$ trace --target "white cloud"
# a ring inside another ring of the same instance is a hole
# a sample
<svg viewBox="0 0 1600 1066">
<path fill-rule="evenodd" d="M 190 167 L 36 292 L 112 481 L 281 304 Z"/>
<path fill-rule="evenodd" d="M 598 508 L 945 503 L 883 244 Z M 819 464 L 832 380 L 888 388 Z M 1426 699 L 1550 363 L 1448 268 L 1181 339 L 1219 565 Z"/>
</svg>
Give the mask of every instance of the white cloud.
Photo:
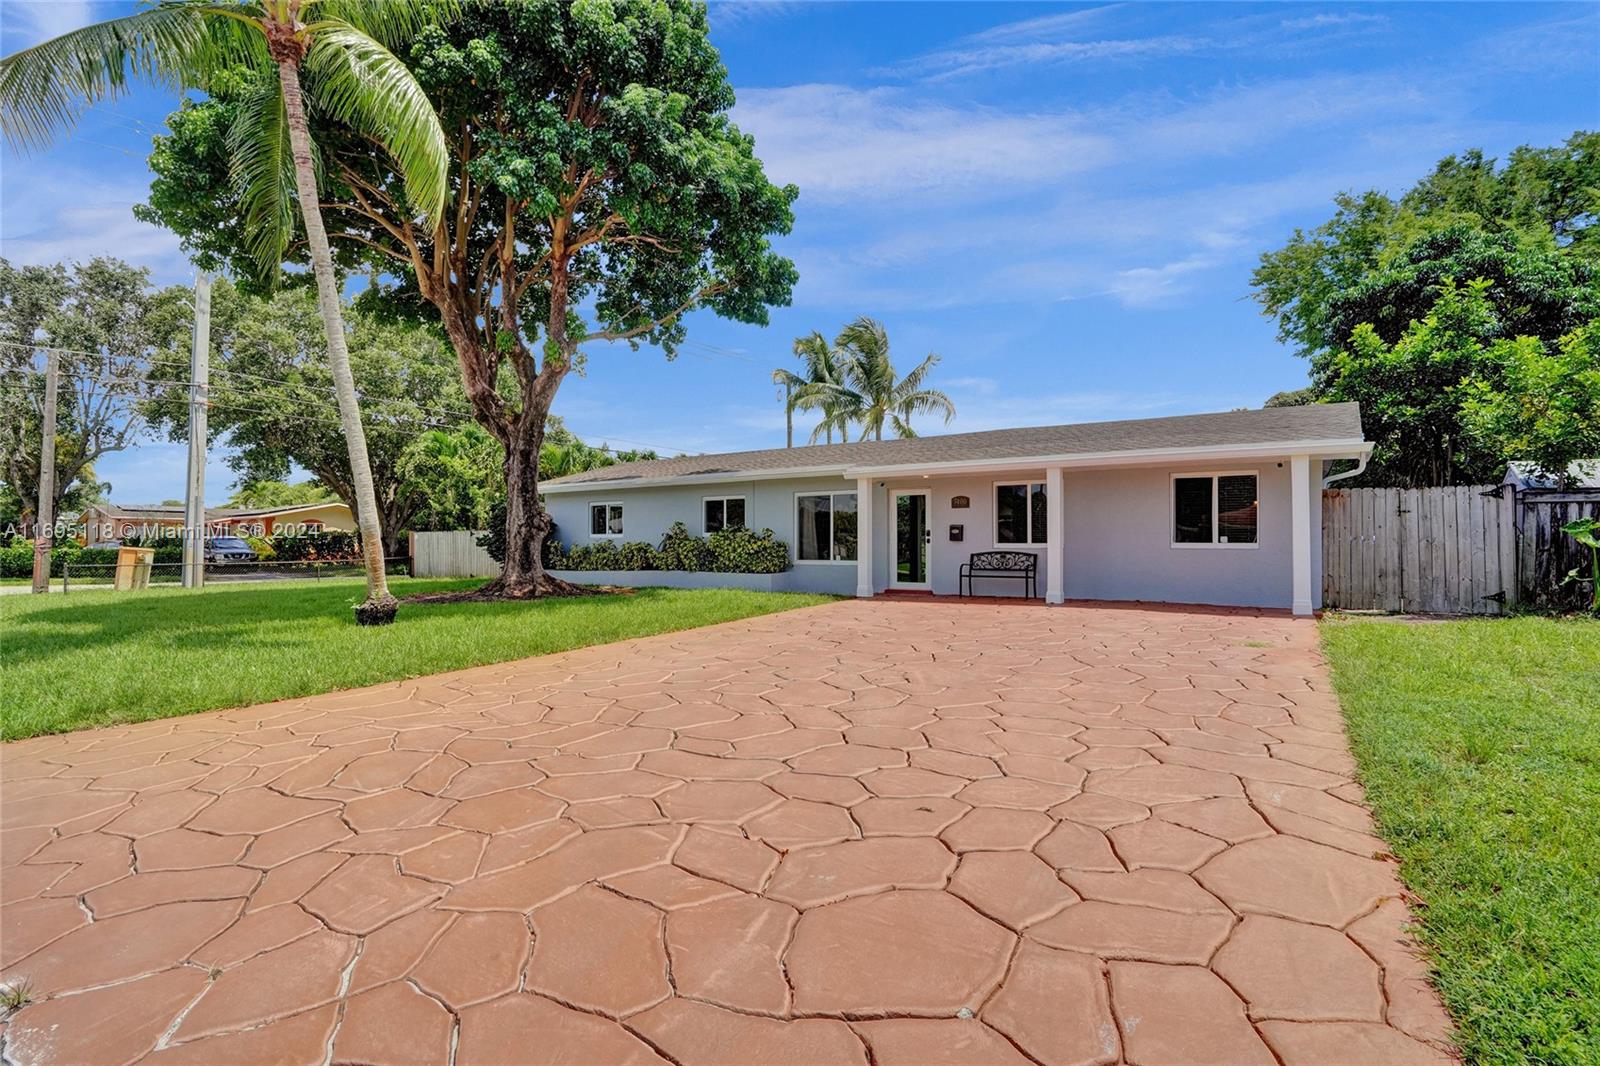
<svg viewBox="0 0 1600 1066">
<path fill-rule="evenodd" d="M 1374 26 L 1385 25 L 1390 21 L 1385 15 L 1369 13 L 1349 12 L 1345 13 L 1323 13 L 1311 16 L 1282 20 L 1279 25 L 1285 30 L 1296 31 L 1346 28 L 1363 25 Z"/>
<path fill-rule="evenodd" d="M 193 274 L 172 233 L 134 219 L 131 206 L 146 199 L 149 190 L 140 178 L 107 180 L 79 168 L 32 165 L 7 153 L 3 185 L 0 189 L 6 207 L 0 223 L 0 253 L 14 262 L 36 264 L 87 260 L 98 255 L 113 255 L 136 265 L 150 267 L 155 283 L 186 282 Z"/>
<path fill-rule="evenodd" d="M 1113 274 L 1106 291 L 1127 307 L 1150 307 L 1169 303 L 1186 292 L 1189 276 L 1217 265 L 1221 258 L 1215 255 L 1197 253 L 1156 267 L 1139 267 L 1118 271 Z"/>
<path fill-rule="evenodd" d="M 1072 114 L 1013 114 L 990 108 L 949 106 L 894 88 L 857 89 L 839 85 L 814 84 L 772 89 L 742 89 L 734 117 L 742 129 L 754 134 L 768 173 L 778 181 L 799 183 L 806 197 L 836 199 L 867 195 L 901 196 L 908 192 L 974 189 L 993 195 L 995 187 L 1045 183 L 1066 174 L 1103 163 L 1113 154 L 1108 139 Z"/>
<path fill-rule="evenodd" d="M 56 37 L 88 24 L 94 20 L 95 4 L 89 0 L 5 0 L 0 6 L 0 49 L 7 53 Z"/>
</svg>

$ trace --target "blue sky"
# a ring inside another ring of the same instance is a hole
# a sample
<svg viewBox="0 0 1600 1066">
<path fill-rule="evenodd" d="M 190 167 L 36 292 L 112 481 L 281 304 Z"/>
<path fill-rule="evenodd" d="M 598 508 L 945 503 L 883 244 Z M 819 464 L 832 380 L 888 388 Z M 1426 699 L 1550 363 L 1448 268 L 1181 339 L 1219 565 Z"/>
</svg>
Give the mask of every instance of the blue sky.
<svg viewBox="0 0 1600 1066">
<path fill-rule="evenodd" d="M 953 431 L 1228 409 L 1304 383 L 1305 372 L 1249 298 L 1248 275 L 1259 253 L 1327 217 L 1331 196 L 1343 189 L 1404 189 L 1446 154 L 1477 146 L 1497 156 L 1522 143 L 1551 144 L 1600 121 L 1600 4 L 1252 4 L 760 3 L 731 1 L 712 4 L 713 33 L 738 93 L 735 121 L 754 136 L 771 177 L 800 185 L 795 232 L 780 244 L 801 270 L 793 306 L 775 310 L 766 330 L 695 314 L 685 351 L 672 363 L 653 350 L 594 349 L 585 375 L 565 382 L 555 408 L 587 440 L 695 452 L 782 445 L 783 417 L 769 370 L 791 363 L 791 339 L 816 328 L 830 335 L 859 313 L 883 319 L 903 370 L 932 350 L 944 357 L 935 379 L 957 402 Z M 143 158 L 173 99 L 143 90 L 92 112 L 73 137 L 44 154 L 2 160 L 0 243 L 12 261 L 41 262 L 111 253 L 150 267 L 157 282 L 186 282 L 193 274 L 171 237 L 130 217 L 148 185 Z M 118 502 L 181 495 L 182 447 L 148 444 L 99 464 Z M 126 5 L 0 1 L 4 53 Z M 214 461 L 207 495 L 225 497 L 232 474 Z"/>
</svg>

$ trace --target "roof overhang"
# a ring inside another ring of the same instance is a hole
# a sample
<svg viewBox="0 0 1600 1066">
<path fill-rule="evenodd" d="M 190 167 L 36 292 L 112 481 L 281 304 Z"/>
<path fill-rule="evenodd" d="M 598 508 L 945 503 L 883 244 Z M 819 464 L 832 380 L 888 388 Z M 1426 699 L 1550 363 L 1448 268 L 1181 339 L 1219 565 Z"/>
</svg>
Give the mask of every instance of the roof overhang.
<svg viewBox="0 0 1600 1066">
<path fill-rule="evenodd" d="M 916 476 L 955 475 L 1050 467 L 1083 469 L 1151 465 L 1157 463 L 1231 461 L 1276 458 L 1303 454 L 1320 460 L 1361 458 L 1371 455 L 1372 443 L 1356 438 L 1269 442 L 1201 447 L 1178 447 L 1094 453 L 1076 453 L 885 465 L 856 465 L 840 464 L 757 471 L 725 471 L 667 477 L 559 482 L 540 486 L 544 494 L 592 493 L 626 489 L 718 484 L 828 476 L 850 480 Z"/>
<path fill-rule="evenodd" d="M 1276 458 L 1292 455 L 1306 455 L 1321 459 L 1357 458 L 1371 453 L 1372 443 L 1356 439 L 1294 441 L 1200 447 L 1183 447 L 999 458 L 990 460 L 967 460 L 881 466 L 854 466 L 846 468 L 844 475 L 849 479 L 890 477 L 910 475 L 947 475 L 1027 468 L 1058 467 L 1070 469 L 1138 466 L 1177 462 L 1202 462 Z"/>
<path fill-rule="evenodd" d="M 825 465 L 756 471 L 719 471 L 702 474 L 649 478 L 635 478 L 547 483 L 541 485 L 539 491 L 544 494 L 557 494 L 579 492 L 591 492 L 614 489 L 666 487 L 681 485 L 716 484 L 735 482 L 794 479 L 825 476 L 844 476 L 846 464 Z"/>
</svg>

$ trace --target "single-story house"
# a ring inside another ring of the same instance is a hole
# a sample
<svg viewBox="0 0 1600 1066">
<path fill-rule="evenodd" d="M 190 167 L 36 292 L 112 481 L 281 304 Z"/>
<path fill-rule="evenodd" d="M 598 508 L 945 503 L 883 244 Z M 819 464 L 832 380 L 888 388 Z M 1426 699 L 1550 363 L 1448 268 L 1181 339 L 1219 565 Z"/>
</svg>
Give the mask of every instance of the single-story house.
<svg viewBox="0 0 1600 1066">
<path fill-rule="evenodd" d="M 356 525 L 351 510 L 344 502 L 335 501 L 270 508 L 207 508 L 206 513 L 207 534 L 270 537 L 280 533 L 306 533 L 322 531 L 355 531 Z M 178 506 L 120 505 L 108 503 L 91 505 L 79 516 L 80 540 L 88 544 L 138 537 L 178 536 L 184 524 L 184 507 Z"/>
<path fill-rule="evenodd" d="M 733 525 L 771 529 L 789 545 L 793 568 L 762 586 L 870 596 L 893 589 L 956 595 L 961 565 L 975 552 L 1002 550 L 1035 554 L 1043 600 L 1090 599 L 1275 607 L 1309 615 L 1319 604 L 1321 592 L 1321 490 L 1341 459 L 1365 464 L 1373 446 L 1363 439 L 1358 405 L 1345 403 L 1029 428 L 659 459 L 613 465 L 544 482 L 543 491 L 562 544 L 658 540 L 675 521 L 700 535 Z M 978 578 L 971 590 L 980 595 L 1024 595 L 1022 582 Z M 666 583 L 667 574 L 636 574 L 637 584 Z M 727 584 L 740 575 L 695 575 Z"/>
</svg>

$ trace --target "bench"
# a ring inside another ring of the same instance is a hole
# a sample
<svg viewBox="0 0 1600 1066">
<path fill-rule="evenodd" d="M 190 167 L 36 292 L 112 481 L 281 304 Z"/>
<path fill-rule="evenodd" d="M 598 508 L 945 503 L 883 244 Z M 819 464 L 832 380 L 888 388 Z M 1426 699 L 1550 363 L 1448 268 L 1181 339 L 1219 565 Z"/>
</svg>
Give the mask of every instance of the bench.
<svg viewBox="0 0 1600 1066">
<path fill-rule="evenodd" d="M 972 553 L 967 562 L 962 564 L 959 573 L 958 596 L 972 595 L 971 583 L 974 577 L 995 578 L 1013 578 L 1025 581 L 1025 597 L 1036 598 L 1037 566 L 1037 554 L 1015 551 L 988 551 Z"/>
</svg>

